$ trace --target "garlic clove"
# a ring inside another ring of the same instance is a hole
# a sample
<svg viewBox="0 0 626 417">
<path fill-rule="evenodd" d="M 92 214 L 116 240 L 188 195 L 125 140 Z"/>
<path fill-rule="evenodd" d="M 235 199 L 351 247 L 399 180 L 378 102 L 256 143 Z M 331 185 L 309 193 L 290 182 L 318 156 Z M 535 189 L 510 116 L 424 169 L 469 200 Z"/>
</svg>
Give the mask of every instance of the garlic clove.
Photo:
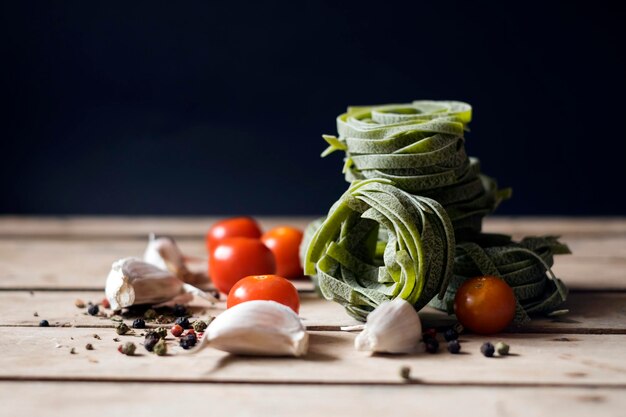
<svg viewBox="0 0 626 417">
<path fill-rule="evenodd" d="M 186 264 L 186 258 L 181 251 L 173 238 L 169 237 L 156 237 L 153 232 L 149 237 L 149 241 L 143 256 L 143 261 L 152 264 L 163 270 L 168 270 L 184 282 L 194 284 L 201 284 L 208 283 L 208 276 L 204 273 L 198 273 L 190 271 Z"/>
<path fill-rule="evenodd" d="M 306 354 L 308 347 L 308 334 L 298 315 L 290 308 L 273 301 L 261 300 L 255 300 L 239 304 L 228 309 L 213 320 L 207 329 L 200 345 L 196 351 L 208 346 L 230 353 L 242 355 L 271 356 L 293 356 L 298 357 Z"/>
<path fill-rule="evenodd" d="M 387 353 L 411 353 L 419 351 L 422 329 L 420 318 L 411 304 L 401 298 L 397 298 L 392 301 L 383 303 L 368 315 L 364 330 L 355 338 L 355 348 L 360 351 Z"/>
</svg>

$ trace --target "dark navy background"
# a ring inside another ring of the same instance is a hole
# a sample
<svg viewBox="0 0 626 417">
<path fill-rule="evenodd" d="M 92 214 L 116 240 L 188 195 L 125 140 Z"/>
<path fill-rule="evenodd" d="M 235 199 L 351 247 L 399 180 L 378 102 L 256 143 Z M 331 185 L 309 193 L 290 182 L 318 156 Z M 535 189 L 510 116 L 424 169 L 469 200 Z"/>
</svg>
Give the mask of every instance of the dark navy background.
<svg viewBox="0 0 626 417">
<path fill-rule="evenodd" d="M 2 95 L 3 99 L 0 174 L 0 213 L 36 214 L 323 214 L 345 189 L 339 156 L 318 158 L 325 145 L 320 135 L 335 132 L 335 117 L 349 105 L 405 102 L 415 99 L 458 99 L 474 105 L 474 116 L 467 142 L 468 151 L 482 160 L 483 170 L 514 190 L 514 198 L 501 206 L 500 214 L 626 215 L 623 182 L 626 178 L 626 69 L 625 60 L 626 14 L 611 2 L 420 2 L 367 1 L 355 2 L 219 2 L 91 1 L 37 2 L 15 0 L 3 3 L 0 25 Z"/>
</svg>

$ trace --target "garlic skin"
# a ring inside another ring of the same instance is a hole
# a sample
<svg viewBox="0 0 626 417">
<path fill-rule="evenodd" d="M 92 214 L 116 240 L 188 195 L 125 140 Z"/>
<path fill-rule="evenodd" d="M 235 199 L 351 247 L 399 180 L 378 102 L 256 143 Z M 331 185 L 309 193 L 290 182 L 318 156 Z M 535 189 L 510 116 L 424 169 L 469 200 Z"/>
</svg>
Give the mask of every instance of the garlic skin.
<svg viewBox="0 0 626 417">
<path fill-rule="evenodd" d="M 137 304 L 155 304 L 187 299 L 197 296 L 214 302 L 215 298 L 192 286 L 184 283 L 172 273 L 145 262 L 137 258 L 130 257 L 121 259 L 113 263 L 107 278 L 105 288 L 105 294 L 113 310 L 117 310 Z"/>
<path fill-rule="evenodd" d="M 151 264 L 163 270 L 167 270 L 173 273 L 181 280 L 190 273 L 185 264 L 184 256 L 172 238 L 168 237 L 162 237 L 156 238 L 153 232 L 149 237 L 149 241 L 143 256 L 144 262 Z"/>
<path fill-rule="evenodd" d="M 221 313 L 208 327 L 197 351 L 208 346 L 227 352 L 240 355 L 271 356 L 293 356 L 298 357 L 306 354 L 308 347 L 308 341 L 309 337 L 299 317 L 292 309 L 274 301 L 260 300 L 255 300 L 242 303 L 234 306 Z"/>
<path fill-rule="evenodd" d="M 360 351 L 401 354 L 406 353 L 413 353 L 420 350 L 422 331 L 421 321 L 417 313 L 411 304 L 401 298 L 397 298 L 392 301 L 383 303 L 368 315 L 364 330 L 355 338 L 355 348 Z"/>
</svg>

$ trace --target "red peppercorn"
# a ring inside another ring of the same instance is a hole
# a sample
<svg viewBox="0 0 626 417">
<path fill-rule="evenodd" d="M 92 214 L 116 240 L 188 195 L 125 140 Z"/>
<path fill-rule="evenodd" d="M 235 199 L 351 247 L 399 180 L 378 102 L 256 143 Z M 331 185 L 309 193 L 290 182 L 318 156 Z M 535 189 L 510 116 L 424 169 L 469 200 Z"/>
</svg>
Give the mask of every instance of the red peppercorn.
<svg viewBox="0 0 626 417">
<path fill-rule="evenodd" d="M 176 324 L 170 330 L 173 336 L 177 337 L 181 336 L 184 330 L 183 327 L 177 324 Z"/>
<path fill-rule="evenodd" d="M 101 302 L 101 304 L 103 308 L 108 309 L 110 308 L 110 304 L 107 298 L 103 298 Z"/>
<path fill-rule="evenodd" d="M 118 347 L 118 352 L 123 353 L 122 350 L 123 349 L 123 345 L 120 344 Z"/>
<path fill-rule="evenodd" d="M 432 328 L 429 328 L 423 332 L 423 339 L 432 338 L 436 338 L 437 333 L 436 329 Z"/>
<path fill-rule="evenodd" d="M 196 335 L 196 334 L 195 330 L 191 329 L 189 329 L 186 334 L 188 335 L 191 334 Z"/>
</svg>

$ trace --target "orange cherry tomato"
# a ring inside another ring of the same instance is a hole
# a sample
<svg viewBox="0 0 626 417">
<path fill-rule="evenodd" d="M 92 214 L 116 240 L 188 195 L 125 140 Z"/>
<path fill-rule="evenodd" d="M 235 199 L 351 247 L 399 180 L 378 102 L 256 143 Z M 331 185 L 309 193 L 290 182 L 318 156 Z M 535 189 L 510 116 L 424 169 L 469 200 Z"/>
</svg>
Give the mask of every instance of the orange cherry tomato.
<svg viewBox="0 0 626 417">
<path fill-rule="evenodd" d="M 280 226 L 272 229 L 265 233 L 261 238 L 263 242 L 273 252 L 276 259 L 277 267 L 277 274 L 290 279 L 303 277 L 303 269 L 300 262 L 299 253 L 299 248 L 303 238 L 303 232 L 296 228 L 287 226 Z"/>
<path fill-rule="evenodd" d="M 241 303 L 253 300 L 271 300 L 280 303 L 289 307 L 298 314 L 300 303 L 298 293 L 296 288 L 289 280 L 277 275 L 256 275 L 246 277 L 238 281 L 232 288 L 228 296 L 227 303 L 227 309 Z"/>
<path fill-rule="evenodd" d="M 260 228 L 254 219 L 247 217 L 237 217 L 233 218 L 225 219 L 214 224 L 207 233 L 206 238 L 206 245 L 209 252 L 224 238 L 237 237 L 260 238 L 262 233 Z"/>
<path fill-rule="evenodd" d="M 470 279 L 464 282 L 457 291 L 454 302 L 454 309 L 459 322 L 465 327 L 478 334 L 492 334 L 500 332 L 510 324 L 515 315 L 516 299 L 512 288 L 502 279 L 492 276 L 483 276 Z"/>
<path fill-rule="evenodd" d="M 215 246 L 210 254 L 209 261 L 210 278 L 217 289 L 223 293 L 228 294 L 232 287 L 241 279 L 249 275 L 268 274 L 273 274 L 276 268 L 274 256 L 270 250 L 258 239 L 240 237 L 224 238 Z"/>
</svg>

